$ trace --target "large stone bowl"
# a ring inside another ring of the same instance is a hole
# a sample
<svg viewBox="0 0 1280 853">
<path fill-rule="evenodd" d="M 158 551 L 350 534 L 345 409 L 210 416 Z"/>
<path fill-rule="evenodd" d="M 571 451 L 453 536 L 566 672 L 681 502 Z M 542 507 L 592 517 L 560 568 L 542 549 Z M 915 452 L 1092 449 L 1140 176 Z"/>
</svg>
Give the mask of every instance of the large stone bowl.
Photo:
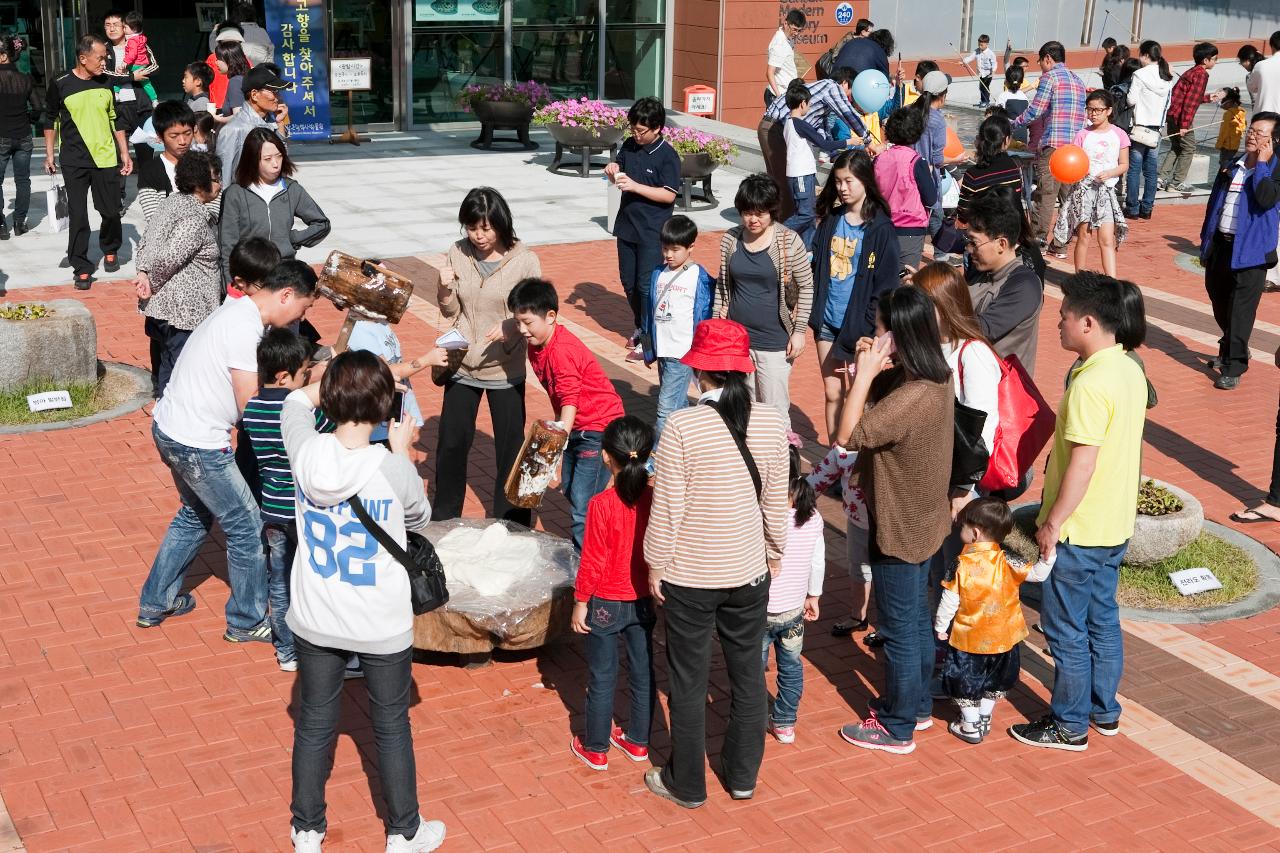
<svg viewBox="0 0 1280 853">
<path fill-rule="evenodd" d="M 1204 525 L 1203 507 L 1196 498 L 1184 490 L 1165 482 L 1152 478 L 1142 477 L 1144 483 L 1149 478 L 1157 485 L 1169 490 L 1183 502 L 1182 511 L 1162 516 L 1137 515 L 1134 532 L 1124 557 L 1125 564 L 1138 566 L 1149 565 L 1173 556 L 1192 542 L 1199 536 Z M 1014 514 L 1020 521 L 1029 520 L 1032 526 L 1040 508 L 1039 502 L 1018 507 Z"/>
<path fill-rule="evenodd" d="M 1153 479 L 1155 484 L 1171 492 L 1183 502 L 1182 511 L 1162 516 L 1147 516 L 1138 514 L 1133 535 L 1123 560 L 1130 565 L 1147 565 L 1169 558 L 1195 540 L 1200 534 L 1204 525 L 1204 514 L 1202 504 L 1188 492 L 1171 484 Z"/>
<path fill-rule="evenodd" d="M 0 319 L 0 391 L 11 391 L 36 382 L 79 384 L 94 383 L 98 377 L 98 363 L 96 351 L 96 326 L 92 314 L 84 304 L 75 299 L 56 299 L 41 302 L 52 311 L 47 317 L 22 320 Z"/>
</svg>

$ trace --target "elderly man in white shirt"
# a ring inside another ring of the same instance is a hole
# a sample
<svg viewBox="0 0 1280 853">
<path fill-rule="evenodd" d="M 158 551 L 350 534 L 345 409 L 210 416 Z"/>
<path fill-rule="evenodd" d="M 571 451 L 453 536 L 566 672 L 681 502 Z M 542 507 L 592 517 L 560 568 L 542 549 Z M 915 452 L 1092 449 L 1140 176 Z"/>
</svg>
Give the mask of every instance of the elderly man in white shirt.
<svg viewBox="0 0 1280 853">
<path fill-rule="evenodd" d="M 766 87 L 764 94 L 764 104 L 767 109 L 775 98 L 783 96 L 789 83 L 799 76 L 796 65 L 794 47 L 795 39 L 806 26 L 806 16 L 800 9 L 790 9 L 769 44 L 767 54 Z"/>
</svg>

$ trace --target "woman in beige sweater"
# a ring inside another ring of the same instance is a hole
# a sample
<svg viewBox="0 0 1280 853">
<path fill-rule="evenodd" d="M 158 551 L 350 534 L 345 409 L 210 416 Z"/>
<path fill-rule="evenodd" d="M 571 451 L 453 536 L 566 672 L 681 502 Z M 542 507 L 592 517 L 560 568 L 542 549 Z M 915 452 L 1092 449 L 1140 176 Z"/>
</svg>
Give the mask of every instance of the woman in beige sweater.
<svg viewBox="0 0 1280 853">
<path fill-rule="evenodd" d="M 438 294 L 439 311 L 470 344 L 469 349 L 451 351 L 438 432 L 433 517 L 440 521 L 461 516 L 467 483 L 468 458 L 474 437 L 481 396 L 487 395 L 495 448 L 496 466 L 491 515 L 528 526 L 532 518 L 529 510 L 512 507 L 505 497 L 504 482 L 521 446 L 524 434 L 526 345 L 506 304 L 509 293 L 522 279 L 542 276 L 538 257 L 516 238 L 510 210 L 500 193 L 489 187 L 472 188 L 461 204 L 458 218 L 467 235 L 449 248 Z"/>
<path fill-rule="evenodd" d="M 844 447 L 858 452 L 857 469 L 866 495 L 871 524 L 870 553 L 878 632 L 885 636 L 885 686 L 864 721 L 843 726 L 839 735 L 854 746 L 900 754 L 914 751 L 913 732 L 930 724 L 932 701 L 928 686 L 934 663 L 933 633 L 927 591 L 930 570 L 951 527 L 949 491 L 952 458 L 955 396 L 950 371 L 943 356 L 934 303 L 922 289 L 902 286 L 882 296 L 878 304 L 877 338 L 860 340 L 851 391 L 835 435 Z"/>
<path fill-rule="evenodd" d="M 720 758 L 724 777 L 734 800 L 752 797 L 764 748 L 767 706 L 761 648 L 771 576 L 779 569 L 788 528 L 789 457 L 782 416 L 768 404 L 752 403 L 748 377 L 756 368 L 750 357 L 748 331 L 730 320 L 709 319 L 696 326 L 692 346 L 681 362 L 693 368 L 702 392 L 699 404 L 670 414 L 657 449 L 657 478 L 643 552 L 650 569 L 650 590 L 664 608 L 670 684 L 669 708 L 672 743 L 669 764 L 646 773 L 646 783 L 653 793 L 691 809 L 707 799 L 704 769 L 706 700 L 712 638 L 721 644 L 731 689 L 729 720 Z"/>
</svg>

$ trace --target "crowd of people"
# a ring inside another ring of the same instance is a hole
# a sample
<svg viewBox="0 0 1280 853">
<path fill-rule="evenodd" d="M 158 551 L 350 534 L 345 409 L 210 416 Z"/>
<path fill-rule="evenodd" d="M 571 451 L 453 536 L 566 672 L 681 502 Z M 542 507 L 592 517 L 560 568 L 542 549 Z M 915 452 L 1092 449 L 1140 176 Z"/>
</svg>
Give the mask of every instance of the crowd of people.
<svg viewBox="0 0 1280 853">
<path fill-rule="evenodd" d="M 430 851 L 445 840 L 444 823 L 420 817 L 409 716 L 413 644 L 408 575 L 396 565 L 408 533 L 462 514 L 480 400 L 487 395 L 497 459 L 489 516 L 530 526 L 533 514 L 508 502 L 503 485 L 524 436 L 526 373 L 533 371 L 568 439 L 556 482 L 568 501 L 570 540 L 580 555 L 571 628 L 584 635 L 589 675 L 584 729 L 569 741 L 573 757 L 606 771 L 611 746 L 631 761 L 647 762 L 656 706 L 652 640 L 661 611 L 666 638 L 670 755 L 644 774 L 649 791 L 688 809 L 705 803 L 706 710 L 712 641 L 722 647 L 731 702 L 720 762 L 730 798 L 754 797 L 767 736 L 789 745 L 800 728 L 805 627 L 819 618 L 827 565 L 818 495 L 832 492 L 842 507 L 853 598 L 831 630 L 883 650 L 879 695 L 837 735 L 855 747 L 907 755 L 933 720 L 935 695 L 958 706 L 947 730 L 970 745 L 989 737 L 998 701 L 1019 681 L 1019 644 L 1027 635 L 1018 586 L 1042 583 L 1041 623 L 1057 670 L 1048 714 L 1007 731 L 1027 746 L 1084 751 L 1090 733 L 1117 734 L 1123 652 L 1115 596 L 1119 565 L 1132 532 L 1149 386 L 1136 353 L 1147 328 L 1140 288 L 1116 277 L 1116 251 L 1131 224 L 1150 217 L 1159 181 L 1181 187 L 1190 155 L 1181 141 L 1157 164 L 1162 132 L 1180 140 L 1206 93 L 1217 48 L 1197 45 L 1194 68 L 1174 81 L 1157 42 L 1111 46 L 1100 88 L 1088 92 L 1055 40 L 1039 48 L 1040 79 L 1026 96 L 1026 62 L 1008 61 L 999 93 L 991 91 L 1000 65 L 984 37 L 975 53 L 987 114 L 968 150 L 952 151 L 943 112 L 951 79 L 927 59 L 879 113 L 859 108 L 852 82 L 868 69 L 887 75 L 893 35 L 864 20 L 834 52 L 826 78 L 805 83 L 787 50 L 806 21 L 792 9 L 771 44 L 760 138 L 768 170 L 741 181 L 715 270 L 692 261 L 697 225 L 673 211 L 681 176 L 660 101 L 643 97 L 628 111 L 629 135 L 605 175 L 622 192 L 616 227 L 618 272 L 634 321 L 627 357 L 658 368 L 657 416 L 630 413 L 597 357 L 559 318 L 560 301 L 499 190 L 476 186 L 459 204 L 460 239 L 436 259 L 440 314 L 469 344 L 458 351 L 435 346 L 407 362 L 389 325 L 363 319 L 336 356 L 303 317 L 316 298 L 317 274 L 295 254 L 327 237 L 330 221 L 295 177 L 280 77 L 247 12 L 212 33 L 210 60 L 183 69 L 187 102 L 157 101 L 145 82 L 156 69 L 139 18 L 108 14 L 105 39 L 86 35 L 76 44 L 76 67 L 49 87 L 45 169 L 54 172 L 54 124 L 72 210 L 67 257 L 80 289 L 92 284 L 86 193 L 104 217 L 99 239 L 108 271 L 119 265 L 121 178 L 139 166 L 139 200 L 147 220 L 134 280 L 154 363 L 153 439 L 181 500 L 141 590 L 136 625 L 150 630 L 197 607 L 183 579 L 216 521 L 227 539 L 226 642 L 272 644 L 280 670 L 298 673 L 291 835 L 296 851 L 319 851 L 326 829 L 325 796 L 344 680 L 364 678 L 371 701 L 389 851 Z M 1217 387 L 1233 388 L 1248 365 L 1248 337 L 1280 233 L 1279 137 L 1280 32 L 1269 59 L 1249 57 L 1253 116 L 1241 116 L 1239 93 L 1223 93 L 1222 156 L 1201 235 L 1207 286 L 1222 333 Z M 1057 410 L 1034 535 L 1040 558 L 1029 565 L 1002 550 L 1013 524 L 1009 503 L 1030 490 L 1032 460 L 995 472 L 1024 427 L 1002 421 L 1008 396 L 1034 372 L 1048 254 L 1062 257 L 1073 238 L 1076 273 L 1065 278 L 1057 321 L 1062 348 L 1076 356 Z M 812 339 L 825 396 L 820 438 L 830 450 L 808 473 L 791 422 L 790 376 Z M 410 451 L 421 419 L 410 378 L 428 368 L 443 391 L 431 503 Z M 1090 165 L 1085 180 L 1060 184 L 1049 161 L 1068 144 L 1083 149 Z M 626 652 L 631 707 L 623 725 L 613 723 L 620 637 Z M 149 120 L 159 150 L 129 149 L 128 133 Z M 1021 138 L 1033 162 L 1033 188 L 1009 151 Z M 764 679 L 771 648 L 778 677 L 772 696 Z M 1101 273 L 1089 270 L 1089 240 L 1097 240 Z M 831 158 L 822 187 L 814 146 Z M 8 53 L 0 41 L 0 94 Z M 969 165 L 958 182 L 947 167 Z"/>
</svg>

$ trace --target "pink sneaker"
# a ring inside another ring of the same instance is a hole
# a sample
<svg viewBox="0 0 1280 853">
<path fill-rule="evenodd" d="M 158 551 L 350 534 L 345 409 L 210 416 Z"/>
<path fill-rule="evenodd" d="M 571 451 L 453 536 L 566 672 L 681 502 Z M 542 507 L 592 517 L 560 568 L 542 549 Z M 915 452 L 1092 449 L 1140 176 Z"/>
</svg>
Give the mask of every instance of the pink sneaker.
<svg viewBox="0 0 1280 853">
<path fill-rule="evenodd" d="M 611 744 L 621 750 L 626 757 L 635 762 L 640 762 L 648 760 L 648 747 L 636 744 L 628 740 L 620 727 L 615 726 L 612 730 L 610 740 Z"/>
<path fill-rule="evenodd" d="M 769 733 L 780 743 L 785 744 L 790 744 L 795 742 L 795 730 L 794 726 L 778 726 L 770 722 L 768 728 Z"/>
<path fill-rule="evenodd" d="M 571 743 L 571 751 L 576 757 L 593 770 L 600 771 L 604 771 L 608 769 L 608 761 L 606 753 L 589 751 L 583 747 L 579 738 L 574 736 Z"/>
</svg>

